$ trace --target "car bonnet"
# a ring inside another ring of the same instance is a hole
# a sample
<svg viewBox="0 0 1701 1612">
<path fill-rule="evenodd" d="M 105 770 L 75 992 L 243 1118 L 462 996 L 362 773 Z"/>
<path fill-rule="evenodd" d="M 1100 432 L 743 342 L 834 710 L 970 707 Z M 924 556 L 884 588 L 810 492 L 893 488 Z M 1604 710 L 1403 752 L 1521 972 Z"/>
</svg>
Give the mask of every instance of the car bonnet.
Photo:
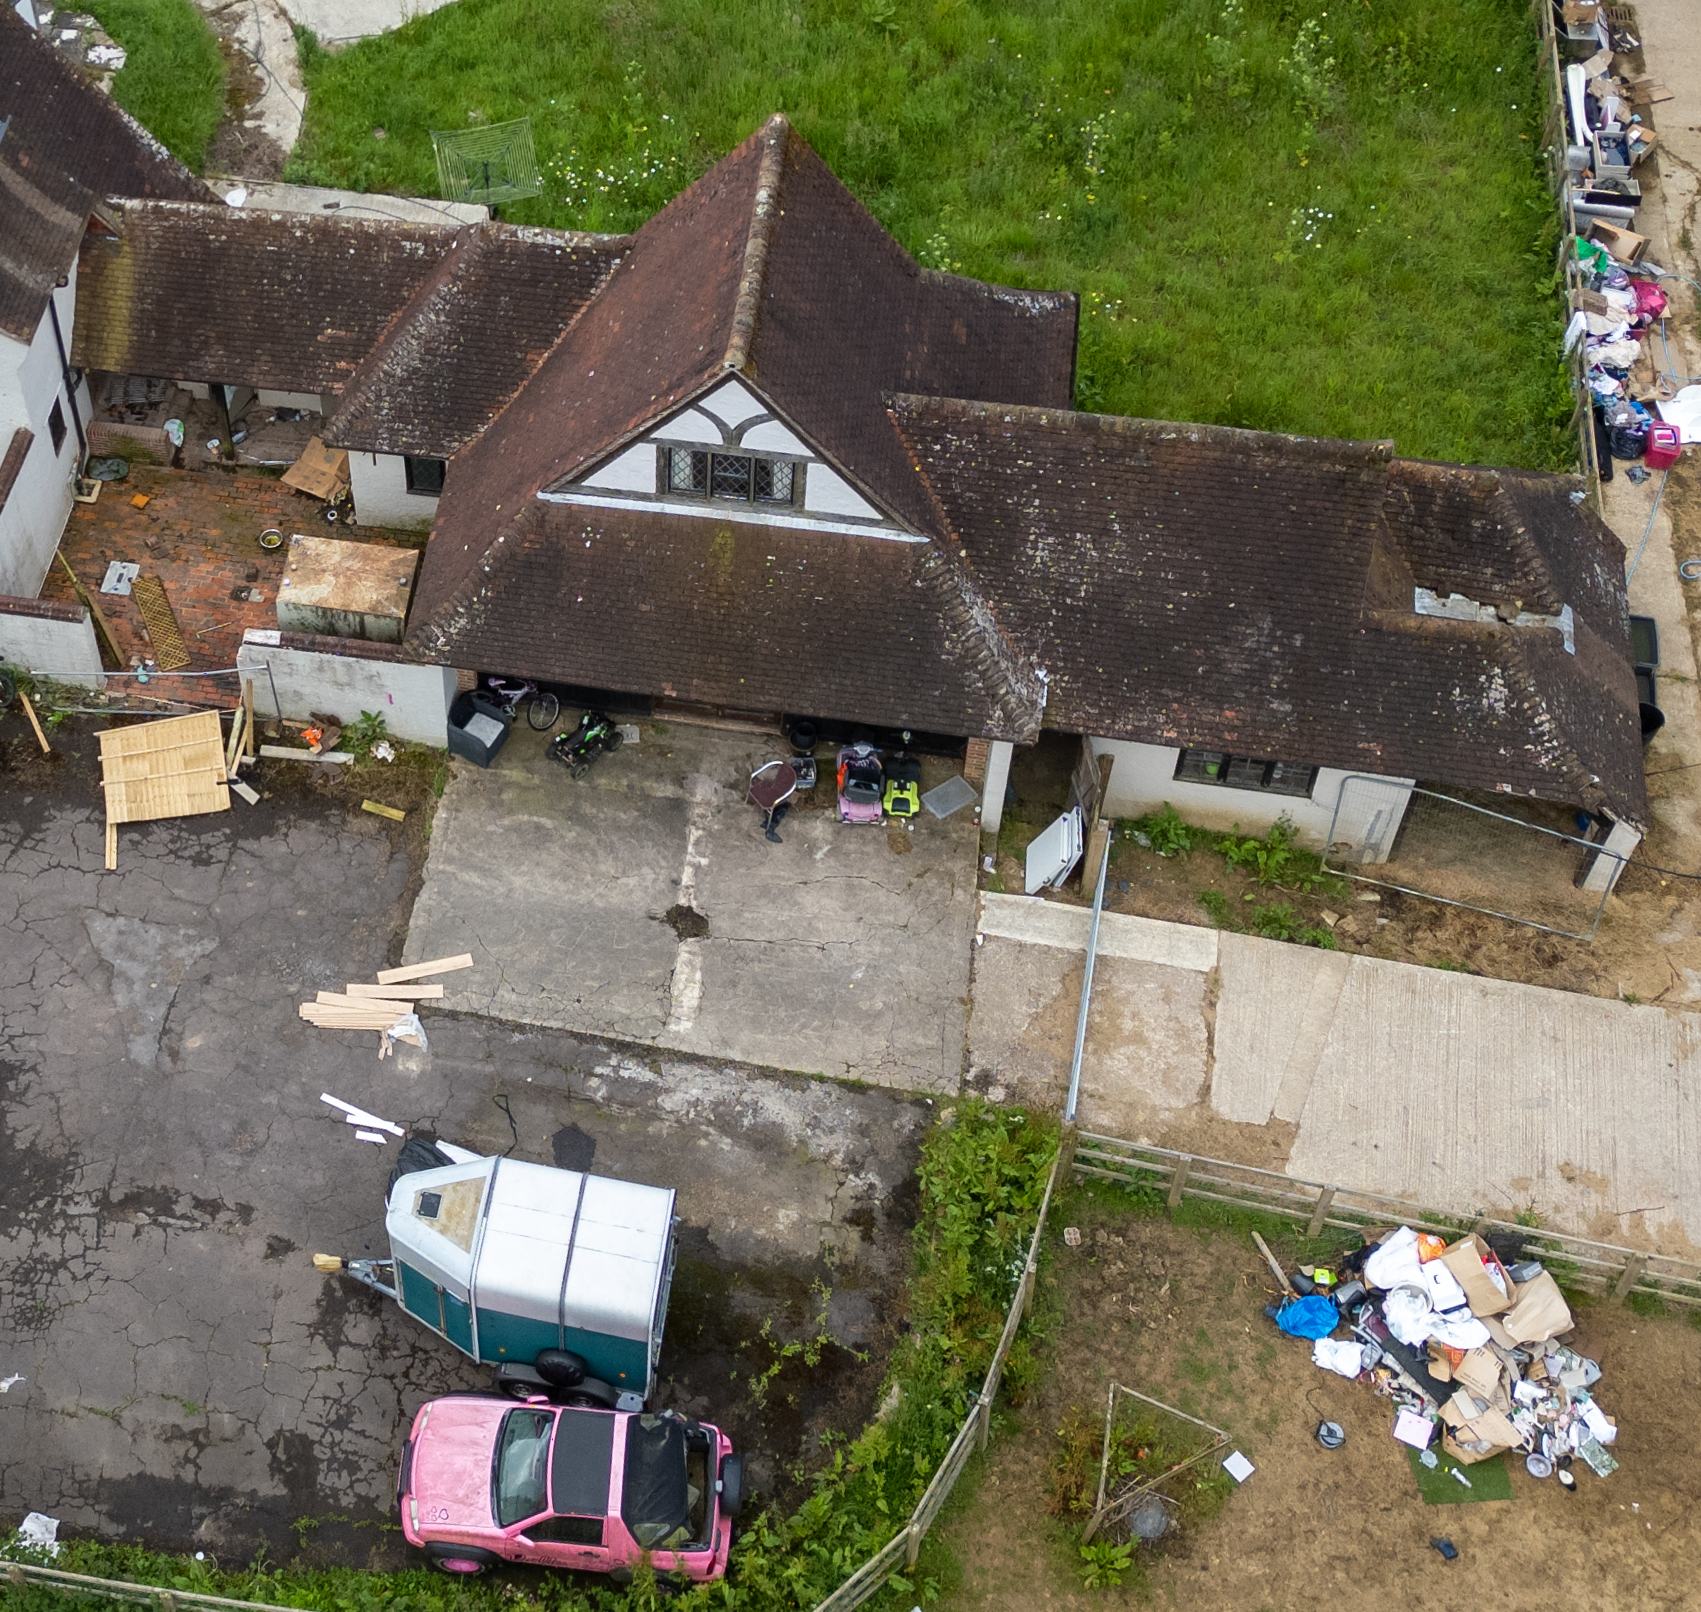
<svg viewBox="0 0 1701 1612">
<path fill-rule="evenodd" d="M 411 1471 L 410 1490 L 418 1505 L 421 1525 L 459 1529 L 496 1527 L 492 1507 L 492 1465 L 497 1437 L 505 1414 L 515 1407 L 513 1401 L 454 1397 L 434 1401 L 425 1431 L 416 1441 Z"/>
</svg>

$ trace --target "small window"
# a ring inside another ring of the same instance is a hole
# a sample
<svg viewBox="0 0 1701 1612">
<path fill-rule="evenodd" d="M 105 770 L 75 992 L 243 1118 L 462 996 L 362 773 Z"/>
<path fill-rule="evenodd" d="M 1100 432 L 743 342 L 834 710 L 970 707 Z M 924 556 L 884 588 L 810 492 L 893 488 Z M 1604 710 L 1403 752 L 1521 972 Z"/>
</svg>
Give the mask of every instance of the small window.
<svg viewBox="0 0 1701 1612">
<path fill-rule="evenodd" d="M 423 1219 L 434 1220 L 438 1218 L 441 1209 L 442 1195 L 436 1192 L 422 1192 L 419 1196 L 417 1211 L 418 1216 Z"/>
<path fill-rule="evenodd" d="M 1189 749 L 1181 752 L 1174 773 L 1174 779 L 1297 797 L 1310 797 L 1319 769 L 1311 765 L 1204 750 Z"/>
<path fill-rule="evenodd" d="M 662 464 L 664 491 L 678 495 L 750 503 L 793 504 L 798 481 L 794 463 L 733 453 L 720 453 L 684 448 L 663 449 Z"/>
<path fill-rule="evenodd" d="M 438 497 L 442 494 L 446 469 L 446 461 L 435 458 L 404 456 L 407 491 L 424 496 Z"/>
<path fill-rule="evenodd" d="M 68 431 L 61 402 L 57 398 L 49 411 L 48 426 L 53 451 L 56 457 L 63 445 Z"/>
<path fill-rule="evenodd" d="M 556 1543 L 600 1547 L 603 1543 L 604 1519 L 599 1517 L 579 1516 L 552 1516 L 527 1527 L 525 1535 L 535 1543 Z"/>
</svg>

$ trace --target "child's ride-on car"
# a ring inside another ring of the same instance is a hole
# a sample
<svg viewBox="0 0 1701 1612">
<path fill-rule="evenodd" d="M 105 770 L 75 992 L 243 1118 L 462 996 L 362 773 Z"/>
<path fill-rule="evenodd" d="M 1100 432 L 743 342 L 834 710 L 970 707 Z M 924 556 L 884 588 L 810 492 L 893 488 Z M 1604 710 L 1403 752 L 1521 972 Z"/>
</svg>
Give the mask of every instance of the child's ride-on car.
<svg viewBox="0 0 1701 1612">
<path fill-rule="evenodd" d="M 911 819 L 919 813 L 921 764 L 908 756 L 901 755 L 893 758 L 886 764 L 883 805 L 885 816 L 897 819 Z"/>
<path fill-rule="evenodd" d="M 842 748 L 839 752 L 837 768 L 838 814 L 841 822 L 853 824 L 878 824 L 882 819 L 883 770 L 879 751 L 865 742 Z"/>
</svg>

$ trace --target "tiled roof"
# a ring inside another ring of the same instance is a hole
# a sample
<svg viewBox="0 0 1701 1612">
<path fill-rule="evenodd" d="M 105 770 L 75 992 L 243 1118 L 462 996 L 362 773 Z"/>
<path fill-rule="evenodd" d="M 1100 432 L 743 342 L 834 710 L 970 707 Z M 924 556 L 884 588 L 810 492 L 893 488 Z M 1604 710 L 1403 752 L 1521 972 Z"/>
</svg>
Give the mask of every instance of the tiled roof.
<svg viewBox="0 0 1701 1612">
<path fill-rule="evenodd" d="M 627 245 L 623 239 L 488 223 L 463 229 L 354 372 L 326 429 L 326 440 L 336 446 L 368 451 L 450 457 L 484 429 L 599 290 Z"/>
<path fill-rule="evenodd" d="M 1037 678 L 1010 655 L 949 556 L 935 545 L 703 518 L 532 501 L 479 562 L 476 585 L 409 633 L 408 648 L 420 658 L 538 678 L 753 709 L 821 712 L 872 724 L 976 735 L 1037 732 L 1044 694 Z"/>
<path fill-rule="evenodd" d="M 45 310 L 49 290 L 72 267 L 92 205 L 109 197 L 167 197 L 185 200 L 209 200 L 212 193 L 107 96 L 90 83 L 5 4 L 0 6 L 0 122 L 8 125 L 0 142 L 0 329 L 27 344 Z"/>
<path fill-rule="evenodd" d="M 1047 725 L 1161 745 L 1217 749 L 1578 803 L 1642 826 L 1647 819 L 1620 547 L 1598 518 L 1571 503 L 1566 479 L 1396 463 L 1389 444 L 1347 443 L 908 396 L 893 400 L 892 416 L 935 494 L 977 589 L 1017 647 L 1047 671 Z M 1551 628 L 1446 621 L 1412 611 L 1412 574 L 1443 593 L 1472 587 L 1513 576 L 1538 614 L 1554 599 L 1575 611 L 1576 655 Z M 1405 560 L 1399 532 L 1409 536 L 1416 559 Z"/>
<path fill-rule="evenodd" d="M 73 359 L 82 367 L 158 377 L 245 384 L 291 391 L 335 393 L 348 383 L 385 328 L 432 273 L 455 239 L 455 227 L 145 201 L 124 206 L 118 236 L 89 235 L 81 251 Z"/>
<path fill-rule="evenodd" d="M 941 389 L 1018 402 L 1065 404 L 1071 392 L 1077 302 L 1072 294 L 1017 292 L 920 269 L 831 173 L 783 117 L 775 117 L 641 228 L 602 291 L 496 421 L 453 464 L 421 576 L 415 619 L 423 621 L 455 600 L 505 524 L 542 488 L 559 487 L 620 448 L 660 416 L 736 372 L 804 430 L 848 478 L 918 532 L 936 532 L 937 518 L 884 415 L 883 392 L 896 388 Z"/>
</svg>

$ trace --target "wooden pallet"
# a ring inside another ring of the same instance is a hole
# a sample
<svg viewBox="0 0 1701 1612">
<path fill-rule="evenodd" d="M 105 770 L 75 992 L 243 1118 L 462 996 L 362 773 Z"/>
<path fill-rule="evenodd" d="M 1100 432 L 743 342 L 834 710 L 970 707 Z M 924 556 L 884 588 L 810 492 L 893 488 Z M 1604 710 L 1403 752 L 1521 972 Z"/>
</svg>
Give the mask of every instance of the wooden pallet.
<svg viewBox="0 0 1701 1612">
<path fill-rule="evenodd" d="M 163 584 L 156 574 L 139 575 L 132 584 L 132 596 L 147 630 L 158 668 L 164 673 L 189 667 L 190 656 Z"/>
</svg>

